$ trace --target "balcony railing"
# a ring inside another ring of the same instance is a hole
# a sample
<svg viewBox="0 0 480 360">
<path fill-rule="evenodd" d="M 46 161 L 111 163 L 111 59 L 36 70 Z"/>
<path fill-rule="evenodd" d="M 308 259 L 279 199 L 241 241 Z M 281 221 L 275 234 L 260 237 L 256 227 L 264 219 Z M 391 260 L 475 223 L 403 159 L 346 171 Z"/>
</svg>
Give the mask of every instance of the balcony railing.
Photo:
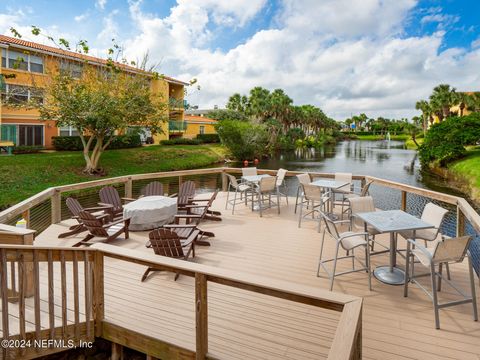
<svg viewBox="0 0 480 360">
<path fill-rule="evenodd" d="M 183 121 L 173 120 L 169 120 L 169 132 L 183 132 L 186 130 L 187 126 L 187 124 Z"/>
<path fill-rule="evenodd" d="M 186 109 L 187 107 L 187 101 L 183 99 L 181 99 L 171 98 L 173 97 L 169 98 L 169 107 L 172 109 Z"/>
</svg>

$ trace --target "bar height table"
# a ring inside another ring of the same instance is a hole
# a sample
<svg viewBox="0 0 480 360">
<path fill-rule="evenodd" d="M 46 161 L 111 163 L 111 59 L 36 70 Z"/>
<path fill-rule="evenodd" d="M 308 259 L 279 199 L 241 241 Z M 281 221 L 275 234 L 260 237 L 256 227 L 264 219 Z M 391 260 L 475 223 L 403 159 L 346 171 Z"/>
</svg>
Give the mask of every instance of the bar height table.
<svg viewBox="0 0 480 360">
<path fill-rule="evenodd" d="M 309 184 L 312 185 L 317 186 L 323 188 L 328 189 L 330 196 L 329 204 L 330 204 L 329 208 L 328 213 L 327 215 L 333 220 L 339 219 L 338 218 L 333 212 L 334 198 L 333 194 L 333 190 L 335 190 L 343 187 L 349 184 L 348 182 L 342 181 L 328 180 L 320 179 L 312 182 Z"/>
<path fill-rule="evenodd" d="M 271 177 L 271 175 L 267 174 L 260 174 L 258 175 L 254 175 L 242 176 L 242 180 L 251 185 L 258 185 L 262 178 L 269 177 Z M 251 194 L 252 192 L 252 200 L 251 198 L 252 204 L 252 211 L 256 210 L 260 210 L 256 207 L 258 206 L 254 206 L 254 193 L 252 189 Z"/>
<path fill-rule="evenodd" d="M 390 264 L 377 267 L 373 272 L 375 277 L 379 280 L 387 284 L 394 285 L 399 285 L 404 284 L 405 278 L 405 271 L 397 267 L 396 259 L 397 249 L 397 243 L 395 233 L 406 230 L 412 230 L 414 239 L 416 230 L 433 228 L 434 226 L 423 221 L 416 217 L 401 210 L 389 210 L 382 211 L 359 213 L 355 216 L 364 221 L 365 225 L 365 231 L 367 231 L 367 223 L 381 233 L 390 233 Z"/>
</svg>

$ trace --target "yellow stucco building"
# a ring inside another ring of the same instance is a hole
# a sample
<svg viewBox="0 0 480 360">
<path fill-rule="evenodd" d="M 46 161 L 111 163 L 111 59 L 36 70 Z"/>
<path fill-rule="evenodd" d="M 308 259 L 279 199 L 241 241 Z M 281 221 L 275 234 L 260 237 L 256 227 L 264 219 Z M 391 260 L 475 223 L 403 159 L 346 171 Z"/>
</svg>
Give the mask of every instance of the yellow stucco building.
<svg viewBox="0 0 480 360">
<path fill-rule="evenodd" d="M 216 120 L 201 116 L 185 115 L 184 119 L 185 125 L 186 123 L 186 128 L 184 132 L 183 137 L 188 138 L 196 138 L 197 135 L 202 134 L 215 134 L 216 132 L 214 125 L 218 122 Z"/>
<path fill-rule="evenodd" d="M 45 83 L 51 75 L 57 71 L 68 68 L 72 75 L 81 76 L 83 66 L 104 66 L 107 62 L 103 59 L 85 55 L 6 36 L 0 35 L 1 64 L 0 71 L 0 86 L 2 100 L 9 96 L 18 102 L 25 102 L 34 97 L 43 101 L 43 95 L 37 89 Z M 52 147 L 52 136 L 72 136 L 77 135 L 75 128 L 57 128 L 55 120 L 40 121 L 38 110 L 4 106 L 0 104 L 0 141 L 7 142 L 12 142 L 18 146 L 43 146 L 48 149 Z M 160 95 L 169 103 L 168 112 L 169 122 L 165 122 L 162 127 L 163 133 L 153 136 L 155 143 L 169 138 L 170 134 L 176 132 L 175 128 L 184 128 L 184 88 L 188 83 L 166 76 L 154 78 L 152 73 L 151 84 L 152 92 Z M 122 65 L 123 71 L 134 74 L 142 71 L 136 68 Z"/>
</svg>

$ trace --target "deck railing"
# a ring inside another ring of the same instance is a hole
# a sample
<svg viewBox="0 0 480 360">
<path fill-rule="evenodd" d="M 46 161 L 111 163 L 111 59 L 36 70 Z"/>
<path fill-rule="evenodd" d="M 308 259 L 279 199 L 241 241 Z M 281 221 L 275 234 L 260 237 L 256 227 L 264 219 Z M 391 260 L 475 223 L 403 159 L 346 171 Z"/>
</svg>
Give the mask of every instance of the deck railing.
<svg viewBox="0 0 480 360">
<path fill-rule="evenodd" d="M 87 197 L 93 196 L 93 190 L 101 186 L 110 185 L 118 186 L 123 189 L 126 197 L 131 197 L 138 191 L 138 185 L 148 180 L 175 179 L 175 187 L 187 179 L 203 176 L 213 177 L 213 183 L 209 182 L 209 186 L 227 188 L 227 173 L 238 174 L 242 172 L 240 168 L 217 167 L 213 168 L 141 174 L 104 179 L 49 188 L 5 210 L 0 213 L 0 223 L 12 224 L 21 216 L 27 221 L 27 227 L 42 222 L 42 229 L 51 224 L 58 223 L 69 215 L 62 212 L 62 195 L 74 193 L 80 194 L 87 193 Z M 292 284 L 283 284 L 277 288 L 271 286 L 271 279 L 267 282 L 256 278 L 253 283 L 237 274 L 231 276 L 224 273 L 197 268 L 198 264 L 180 264 L 160 261 L 156 258 L 146 260 L 143 253 L 141 258 L 124 254 L 120 248 L 104 248 L 100 245 L 95 249 L 86 250 L 82 249 L 40 249 L 36 256 L 38 262 L 46 261 L 48 264 L 50 251 L 50 260 L 65 264 L 74 262 L 74 254 L 91 251 L 97 255 L 87 258 L 85 263 L 94 262 L 90 265 L 98 269 L 100 258 L 106 256 L 148 265 L 161 266 L 195 278 L 198 309 L 197 329 L 204 329 L 207 305 L 204 299 L 207 282 L 218 282 L 237 287 L 288 299 L 299 302 L 307 302 L 313 305 L 331 307 L 332 299 L 324 293 L 320 296 L 311 293 L 310 289 L 292 290 Z M 362 184 L 372 180 L 374 185 L 390 188 L 401 192 L 399 207 L 406 211 L 410 195 L 417 195 L 452 205 L 456 207 L 456 235 L 465 235 L 467 220 L 478 234 L 480 231 L 480 216 L 466 200 L 459 197 L 370 176 L 354 175 L 353 180 Z M 9 305 L 3 306 L 3 302 L 12 297 L 12 284 L 27 297 L 29 276 L 36 276 L 34 253 L 34 248 L 13 245 L 2 247 L 1 267 L 8 270 L 2 272 L 2 314 Z M 333 343 L 330 358 L 358 358 L 361 350 L 358 346 L 361 340 L 361 304 L 352 300 L 341 305 L 335 305 L 342 314 L 338 330 Z M 206 332 L 200 331 L 197 335 L 197 354 L 206 354 L 208 350 Z M 95 302 L 96 295 L 92 295 L 93 319 L 99 319 L 103 306 L 101 299 Z M 333 178 L 335 174 L 312 172 L 313 177 Z M 341 342 L 346 336 L 352 345 L 345 348 Z M 0 232 L 0 243 L 8 244 L 7 237 Z M 276 170 L 266 170 L 258 169 L 259 173 L 275 174 Z M 294 176 L 302 172 L 289 171 L 286 176 Z M 353 331 L 351 325 L 350 316 L 357 325 Z M 11 276 L 16 279 L 13 283 L 6 280 Z M 19 300 L 19 308 L 23 308 Z"/>
<path fill-rule="evenodd" d="M 102 337 L 108 340 L 118 340 L 110 334 L 108 321 L 105 317 L 104 280 L 104 262 L 106 257 L 189 276 L 195 278 L 195 312 L 196 352 L 169 344 L 160 350 L 139 347 L 135 349 L 159 358 L 175 358 L 179 353 L 188 358 L 203 359 L 210 358 L 208 351 L 208 302 L 207 291 L 208 283 L 215 283 L 308 305 L 341 312 L 335 335 L 327 359 L 361 359 L 361 327 L 362 299 L 325 290 L 230 271 L 212 267 L 154 255 L 105 244 L 96 244 L 88 248 L 76 248 L 0 245 L 0 254 L 2 313 L 2 339 L 25 341 L 31 340 L 72 341 L 66 345 L 77 345 L 82 341 L 91 341 L 96 337 Z M 20 293 L 18 307 L 15 312 L 9 311 L 9 303 L 7 293 L 7 268 L 9 263 L 18 263 L 20 271 L 18 275 Z M 34 280 L 34 316 L 27 319 L 25 303 L 25 266 L 32 263 Z M 14 348 L 3 347 L 3 359 L 35 356 L 35 351 L 43 351 L 37 356 L 45 356 L 45 349 L 33 346 L 22 348 L 18 346 Z M 41 264 L 45 264 L 43 271 L 47 273 L 48 307 L 48 324 L 41 323 L 41 286 L 40 275 L 42 271 Z M 60 294 L 55 294 L 54 269 L 60 269 Z M 67 316 L 70 296 L 73 300 L 74 323 L 70 324 L 71 317 Z M 14 317 L 18 322 L 18 329 L 11 329 L 9 322 Z M 55 298 L 61 295 L 61 310 L 56 309 Z M 135 347 L 135 339 L 126 339 L 125 342 Z M 79 277 L 79 264 L 83 261 L 83 269 Z M 34 327 L 33 331 L 27 331 L 26 324 Z M 56 325 L 56 318 L 61 318 L 61 325 Z M 67 277 L 74 280 L 72 285 L 67 281 Z M 79 299 L 84 304 L 81 310 Z"/>
</svg>

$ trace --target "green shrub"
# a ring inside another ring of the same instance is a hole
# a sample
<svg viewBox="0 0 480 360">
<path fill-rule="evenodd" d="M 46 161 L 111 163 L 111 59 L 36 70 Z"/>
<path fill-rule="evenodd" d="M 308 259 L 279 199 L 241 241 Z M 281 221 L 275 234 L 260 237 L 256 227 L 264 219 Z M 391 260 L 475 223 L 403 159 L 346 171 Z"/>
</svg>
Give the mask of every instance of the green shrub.
<svg viewBox="0 0 480 360">
<path fill-rule="evenodd" d="M 52 143 L 56 150 L 61 151 L 78 151 L 83 150 L 83 145 L 79 136 L 58 136 L 56 137 L 52 137 Z M 117 149 L 138 147 L 142 146 L 141 138 L 139 134 L 132 133 L 132 134 L 121 135 L 115 136 L 111 143 L 109 145 L 107 149 Z M 85 137 L 85 140 L 88 141 L 89 137 Z"/>
<path fill-rule="evenodd" d="M 193 139 L 185 138 L 177 137 L 179 138 L 174 138 L 167 140 L 161 140 L 160 143 L 162 145 L 197 145 L 202 144 L 202 141 L 198 139 Z"/>
<path fill-rule="evenodd" d="M 13 149 L 13 154 L 28 154 L 37 153 L 45 149 L 43 146 L 15 146 Z"/>
<path fill-rule="evenodd" d="M 218 143 L 220 142 L 220 138 L 218 134 L 214 133 L 212 134 L 198 134 L 196 138 L 197 139 L 204 143 Z"/>
<path fill-rule="evenodd" d="M 445 166 L 448 163 L 464 156 L 466 152 L 465 146 L 476 144 L 480 139 L 480 113 L 474 113 L 467 116 L 461 117 L 452 117 L 448 118 L 442 122 L 434 125 L 429 129 L 419 150 L 419 154 L 422 165 L 428 165 L 432 163 L 437 163 L 441 166 Z"/>
<path fill-rule="evenodd" d="M 218 122 L 215 126 L 222 143 L 228 148 L 233 157 L 239 160 L 252 160 L 255 158 L 260 158 L 268 152 L 269 135 L 264 125 L 253 124 L 249 122 L 230 120 L 223 120 Z"/>
</svg>

